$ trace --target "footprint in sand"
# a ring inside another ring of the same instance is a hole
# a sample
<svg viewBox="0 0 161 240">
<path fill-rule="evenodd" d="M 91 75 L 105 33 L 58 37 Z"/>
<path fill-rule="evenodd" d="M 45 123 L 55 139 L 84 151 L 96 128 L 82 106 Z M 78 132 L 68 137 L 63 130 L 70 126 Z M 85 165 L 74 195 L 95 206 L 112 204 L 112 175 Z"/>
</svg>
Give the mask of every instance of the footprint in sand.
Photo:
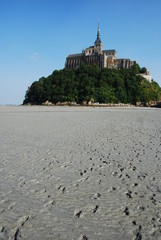
<svg viewBox="0 0 161 240">
<path fill-rule="evenodd" d="M 97 212 L 99 206 L 97 204 L 96 206 L 92 206 L 89 208 L 90 212 L 95 213 Z"/>
<path fill-rule="evenodd" d="M 81 235 L 79 238 L 79 240 L 88 240 L 87 236 L 85 235 Z"/>
<path fill-rule="evenodd" d="M 78 217 L 79 218 L 82 212 L 82 209 L 76 209 L 74 212 L 74 216 Z"/>
<path fill-rule="evenodd" d="M 102 194 L 96 193 L 95 193 L 93 198 L 96 199 L 98 199 L 101 195 Z"/>
<path fill-rule="evenodd" d="M 50 200 L 52 201 L 47 202 L 44 206 L 40 211 L 40 213 L 42 213 L 46 212 L 51 211 L 53 207 L 55 204 L 55 200 Z"/>
<path fill-rule="evenodd" d="M 8 209 L 13 209 L 17 204 L 18 203 L 15 202 L 11 203 L 8 207 Z"/>
</svg>

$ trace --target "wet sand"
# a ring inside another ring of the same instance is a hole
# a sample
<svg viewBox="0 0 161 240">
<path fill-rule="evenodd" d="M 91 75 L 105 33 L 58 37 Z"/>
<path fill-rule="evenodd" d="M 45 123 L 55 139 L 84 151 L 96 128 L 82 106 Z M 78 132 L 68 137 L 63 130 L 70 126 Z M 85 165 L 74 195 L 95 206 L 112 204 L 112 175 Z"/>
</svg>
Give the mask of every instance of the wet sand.
<svg viewBox="0 0 161 240">
<path fill-rule="evenodd" d="M 0 239 L 7 239 L 44 240 L 49 239 L 62 240 L 66 239 L 75 240 L 87 239 L 92 240 L 123 240 L 160 239 L 161 232 L 161 109 L 139 108 L 100 108 L 78 107 L 4 107 L 0 106 Z"/>
</svg>

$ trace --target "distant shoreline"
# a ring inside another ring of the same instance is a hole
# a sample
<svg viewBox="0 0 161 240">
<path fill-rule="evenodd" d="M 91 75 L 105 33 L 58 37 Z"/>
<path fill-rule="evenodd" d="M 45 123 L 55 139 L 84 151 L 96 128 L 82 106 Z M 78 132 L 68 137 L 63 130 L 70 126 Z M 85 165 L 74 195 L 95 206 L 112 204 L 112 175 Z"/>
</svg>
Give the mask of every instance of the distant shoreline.
<svg viewBox="0 0 161 240">
<path fill-rule="evenodd" d="M 157 109 L 161 108 L 161 105 L 155 106 L 138 106 L 127 104 L 113 104 L 109 105 L 105 104 L 99 105 L 78 105 L 80 104 L 76 105 L 27 105 L 29 104 L 22 105 L 24 104 L 20 105 L 10 105 L 6 104 L 8 105 L 0 105 L 0 107 L 28 107 L 26 108 L 31 107 L 43 107 L 41 108 L 45 107 L 50 108 L 48 107 L 52 108 L 50 107 L 56 108 L 60 107 L 61 109 L 61 107 L 74 108 L 78 107 L 79 108 L 115 108 L 122 109 L 120 108 L 129 109 Z"/>
</svg>

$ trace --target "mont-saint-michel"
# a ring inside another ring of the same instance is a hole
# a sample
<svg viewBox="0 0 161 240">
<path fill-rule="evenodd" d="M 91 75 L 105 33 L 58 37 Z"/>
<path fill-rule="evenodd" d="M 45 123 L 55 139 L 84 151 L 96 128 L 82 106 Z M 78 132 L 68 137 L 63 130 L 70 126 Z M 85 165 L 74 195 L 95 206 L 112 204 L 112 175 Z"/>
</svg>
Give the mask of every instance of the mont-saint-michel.
<svg viewBox="0 0 161 240">
<path fill-rule="evenodd" d="M 131 60 L 127 58 L 117 58 L 116 54 L 116 50 L 103 50 L 103 44 L 101 40 L 99 24 L 98 25 L 97 35 L 93 46 L 87 48 L 78 54 L 70 54 L 66 59 L 65 64 L 65 68 L 61 70 L 55 70 L 52 74 L 47 77 L 42 77 L 37 81 L 33 82 L 26 92 L 25 98 L 23 104 L 40 105 L 81 105 L 100 106 L 109 104 L 113 106 L 117 104 L 124 104 L 142 106 L 156 106 L 161 96 L 161 90 L 158 84 L 152 79 L 148 70 L 144 67 L 140 67 L 136 60 Z"/>
</svg>

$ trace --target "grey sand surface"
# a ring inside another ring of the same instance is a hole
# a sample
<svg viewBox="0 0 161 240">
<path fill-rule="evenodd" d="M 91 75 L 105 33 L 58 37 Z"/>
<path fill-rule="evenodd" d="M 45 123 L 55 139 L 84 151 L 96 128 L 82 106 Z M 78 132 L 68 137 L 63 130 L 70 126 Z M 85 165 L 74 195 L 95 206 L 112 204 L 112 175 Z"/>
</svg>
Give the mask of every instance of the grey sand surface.
<svg viewBox="0 0 161 240">
<path fill-rule="evenodd" d="M 75 107 L 0 107 L 0 239 L 24 239 L 28 240 L 69 239 L 110 240 L 115 239 L 122 240 L 161 239 L 161 113 L 159 109 L 133 108 L 97 108 Z"/>
</svg>

